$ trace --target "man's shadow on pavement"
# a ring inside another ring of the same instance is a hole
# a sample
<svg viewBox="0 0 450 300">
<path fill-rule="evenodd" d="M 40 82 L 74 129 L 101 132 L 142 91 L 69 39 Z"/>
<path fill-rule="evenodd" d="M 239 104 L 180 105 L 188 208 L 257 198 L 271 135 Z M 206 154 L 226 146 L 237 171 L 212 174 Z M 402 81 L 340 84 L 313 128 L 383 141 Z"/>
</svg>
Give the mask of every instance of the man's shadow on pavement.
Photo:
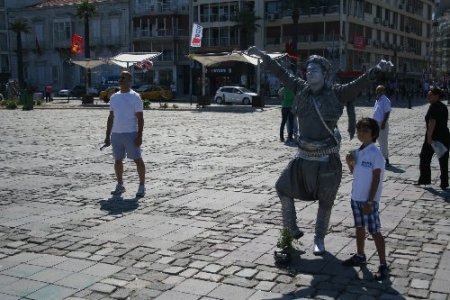
<svg viewBox="0 0 450 300">
<path fill-rule="evenodd" d="M 364 295 L 375 297 L 380 295 L 380 293 L 389 296 L 393 299 L 405 299 L 400 293 L 392 287 L 392 283 L 389 277 L 382 281 L 376 281 L 372 273 L 366 266 L 360 267 L 360 273 L 353 267 L 342 266 L 342 261 L 338 259 L 327 251 L 321 256 L 304 259 L 300 256 L 306 252 L 295 249 L 291 253 L 291 261 L 287 264 L 276 266 L 294 276 L 301 274 L 312 276 L 312 280 L 306 279 L 304 283 L 299 275 L 299 282 L 294 283 L 299 287 L 278 298 L 272 298 L 266 300 L 280 300 L 323 297 L 328 297 L 338 299 L 345 294 Z"/>
<path fill-rule="evenodd" d="M 444 190 L 438 189 L 435 188 L 430 186 L 423 187 L 424 190 L 426 190 L 432 194 L 441 197 L 445 201 L 449 203 L 450 203 L 450 190 L 448 189 Z"/>
<path fill-rule="evenodd" d="M 388 171 L 390 171 L 394 173 L 405 173 L 405 170 L 402 169 L 395 166 L 391 164 L 390 164 L 384 168 Z"/>
<path fill-rule="evenodd" d="M 121 196 L 112 196 L 112 197 L 106 200 L 101 200 L 99 201 L 100 207 L 100 209 L 104 211 L 108 211 L 110 215 L 116 215 L 135 210 L 139 207 L 139 205 L 138 200 L 141 198 L 137 197 L 133 198 L 125 199 Z"/>
</svg>

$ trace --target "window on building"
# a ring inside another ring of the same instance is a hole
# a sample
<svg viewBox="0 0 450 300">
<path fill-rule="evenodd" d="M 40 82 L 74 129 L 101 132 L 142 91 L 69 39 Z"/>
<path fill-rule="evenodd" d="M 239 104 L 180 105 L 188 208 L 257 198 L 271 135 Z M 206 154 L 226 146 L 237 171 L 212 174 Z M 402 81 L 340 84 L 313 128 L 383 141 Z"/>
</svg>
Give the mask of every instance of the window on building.
<svg viewBox="0 0 450 300">
<path fill-rule="evenodd" d="M 72 32 L 71 28 L 71 24 L 69 20 L 65 21 L 61 21 L 55 20 L 53 24 L 54 29 L 53 31 L 53 35 L 54 41 L 61 41 L 68 40 L 71 38 Z"/>
<path fill-rule="evenodd" d="M 232 21 L 236 19 L 234 18 L 236 18 L 238 14 L 239 8 L 238 2 L 234 2 L 230 3 L 230 20 Z"/>
<path fill-rule="evenodd" d="M 0 54 L 0 72 L 5 73 L 6 73 L 10 72 L 9 59 L 7 54 Z"/>
<path fill-rule="evenodd" d="M 209 4 L 205 4 L 200 6 L 200 22 L 209 22 L 210 18 L 210 6 Z"/>
<path fill-rule="evenodd" d="M 118 38 L 120 35 L 120 31 L 117 29 L 120 28 L 120 20 L 118 18 L 114 18 L 110 20 L 111 36 L 111 37 L 116 38 Z"/>
<path fill-rule="evenodd" d="M 6 27 L 6 13 L 2 12 L 4 13 L 0 13 L 0 30 L 4 30 L 8 29 Z"/>
<path fill-rule="evenodd" d="M 90 28 L 91 30 L 92 40 L 91 41 L 95 44 L 100 42 L 101 36 L 101 24 L 100 20 L 96 19 L 92 20 L 91 19 L 91 24 Z"/>
<path fill-rule="evenodd" d="M 52 66 L 52 80 L 53 84 L 58 84 L 59 82 L 59 76 L 58 67 L 56 66 Z"/>
<path fill-rule="evenodd" d="M 282 6 L 280 1 L 270 1 L 265 3 L 265 12 L 268 14 L 272 14 L 277 15 L 275 14 L 280 14 L 282 10 Z"/>
<path fill-rule="evenodd" d="M 230 46 L 237 45 L 239 44 L 238 35 L 239 37 L 238 32 L 238 30 L 239 29 L 231 27 L 233 28 L 230 28 Z"/>
<path fill-rule="evenodd" d="M 215 22 L 219 21 L 219 4 L 212 4 L 211 7 L 211 9 L 210 22 Z"/>
<path fill-rule="evenodd" d="M 372 14 L 372 4 L 369 2 L 365 2 L 364 8 L 364 12 L 368 14 Z"/>
<path fill-rule="evenodd" d="M 8 51 L 7 42 L 7 34 L 5 33 L 0 33 L 0 51 Z"/>
<path fill-rule="evenodd" d="M 229 40 L 229 27 L 222 27 L 224 28 L 220 28 L 220 39 L 219 44 L 222 46 L 228 46 L 230 45 Z"/>
<path fill-rule="evenodd" d="M 228 21 L 230 16 L 229 15 L 229 4 L 227 3 L 223 4 L 220 4 L 219 9 L 219 21 Z"/>
</svg>

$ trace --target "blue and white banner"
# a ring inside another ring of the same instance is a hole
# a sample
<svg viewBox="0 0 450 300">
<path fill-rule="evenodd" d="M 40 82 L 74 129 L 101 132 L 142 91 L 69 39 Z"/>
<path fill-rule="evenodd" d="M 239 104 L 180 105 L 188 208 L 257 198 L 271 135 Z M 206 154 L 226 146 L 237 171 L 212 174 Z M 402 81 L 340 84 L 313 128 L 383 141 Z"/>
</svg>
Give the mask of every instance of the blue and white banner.
<svg viewBox="0 0 450 300">
<path fill-rule="evenodd" d="M 191 41 L 190 46 L 193 47 L 201 47 L 202 40 L 203 28 L 202 26 L 196 23 L 193 23 L 192 33 L 191 37 Z"/>
</svg>

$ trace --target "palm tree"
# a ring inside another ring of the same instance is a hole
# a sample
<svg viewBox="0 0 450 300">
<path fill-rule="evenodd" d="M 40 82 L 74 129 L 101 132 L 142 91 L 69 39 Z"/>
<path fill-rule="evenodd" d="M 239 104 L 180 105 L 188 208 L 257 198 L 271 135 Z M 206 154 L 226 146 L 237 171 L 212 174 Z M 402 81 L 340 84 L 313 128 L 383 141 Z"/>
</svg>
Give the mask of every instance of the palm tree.
<svg viewBox="0 0 450 300">
<path fill-rule="evenodd" d="M 294 50 L 297 50 L 299 21 L 300 14 L 300 10 L 304 9 L 309 8 L 314 0 L 282 0 L 282 3 L 283 9 L 287 9 L 292 11 L 292 15 L 291 15 L 293 23 L 292 42 L 295 48 Z"/>
<path fill-rule="evenodd" d="M 96 6 L 94 3 L 90 3 L 89 0 L 83 0 L 81 3 L 76 6 L 76 15 L 81 19 L 84 21 L 84 35 L 85 43 L 84 48 L 85 58 L 90 58 L 90 46 L 89 23 L 89 19 L 95 15 L 96 13 Z M 91 74 L 90 69 L 88 69 L 87 76 L 87 85 L 89 85 L 90 87 L 91 81 Z"/>
<path fill-rule="evenodd" d="M 17 64 L 17 70 L 19 85 L 20 89 L 24 87 L 23 61 L 22 36 L 22 33 L 29 33 L 31 28 L 28 24 L 27 20 L 23 19 L 18 19 L 13 22 L 9 24 L 10 30 L 16 33 L 16 42 Z"/>
<path fill-rule="evenodd" d="M 238 29 L 240 32 L 240 38 L 239 42 L 241 51 L 247 49 L 250 45 L 249 46 L 251 36 L 257 31 L 260 26 L 257 22 L 262 19 L 255 15 L 254 11 L 250 11 L 245 8 L 244 1 L 241 1 L 239 8 L 239 12 L 237 16 L 235 22 L 237 23 L 233 27 Z"/>
</svg>

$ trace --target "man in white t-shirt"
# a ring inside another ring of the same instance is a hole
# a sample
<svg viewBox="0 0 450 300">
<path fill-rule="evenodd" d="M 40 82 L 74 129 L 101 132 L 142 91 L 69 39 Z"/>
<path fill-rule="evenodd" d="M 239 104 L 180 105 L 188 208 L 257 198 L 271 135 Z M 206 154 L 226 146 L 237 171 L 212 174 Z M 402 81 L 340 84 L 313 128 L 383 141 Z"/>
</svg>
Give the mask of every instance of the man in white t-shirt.
<svg viewBox="0 0 450 300">
<path fill-rule="evenodd" d="M 110 105 L 110 112 L 107 123 L 106 137 L 104 143 L 107 146 L 112 145 L 113 154 L 115 161 L 114 167 L 117 180 L 116 188 L 110 193 L 113 195 L 120 195 L 125 192 L 125 188 L 123 184 L 123 160 L 126 155 L 129 159 L 133 159 L 136 164 L 139 181 L 139 186 L 135 197 L 143 197 L 145 194 L 145 165 L 142 159 L 140 147 L 142 143 L 142 136 L 144 123 L 143 112 L 143 103 L 139 94 L 131 89 L 132 75 L 127 71 L 123 71 L 119 79 L 120 90 L 111 96 Z"/>
<path fill-rule="evenodd" d="M 373 119 L 375 119 L 379 125 L 380 131 L 379 135 L 378 142 L 380 146 L 380 149 L 385 159 L 386 166 L 390 166 L 389 159 L 388 142 L 389 126 L 389 122 L 388 122 L 391 110 L 391 102 L 385 94 L 385 88 L 382 84 L 376 87 L 376 99 L 374 107 Z"/>
</svg>

